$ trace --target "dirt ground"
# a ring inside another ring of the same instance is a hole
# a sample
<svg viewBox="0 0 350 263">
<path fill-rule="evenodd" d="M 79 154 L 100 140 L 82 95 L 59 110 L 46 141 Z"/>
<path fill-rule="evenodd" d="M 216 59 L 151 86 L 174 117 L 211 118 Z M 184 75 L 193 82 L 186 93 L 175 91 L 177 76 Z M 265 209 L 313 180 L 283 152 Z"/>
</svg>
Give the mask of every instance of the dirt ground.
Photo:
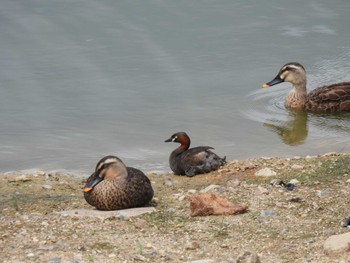
<svg viewBox="0 0 350 263">
<path fill-rule="evenodd" d="M 322 245 L 329 236 L 350 231 L 342 226 L 343 219 L 350 216 L 350 154 L 327 154 L 322 156 L 301 158 L 266 158 L 232 161 L 216 172 L 196 176 L 191 178 L 169 174 L 148 174 L 155 191 L 154 204 L 156 212 L 124 220 L 113 217 L 105 219 L 62 216 L 56 213 L 63 210 L 86 208 L 93 209 L 84 200 L 82 190 L 84 179 L 66 174 L 50 174 L 43 172 L 32 174 L 0 174 L 0 262 L 192 262 L 236 262 L 237 257 L 245 251 L 256 253 L 262 262 L 350 262 L 350 252 L 331 255 L 326 255 Z M 249 209 L 245 214 L 222 216 L 190 217 L 189 197 L 203 192 L 212 193 L 236 203 L 248 205 Z M 270 176 L 256 176 L 255 172 L 267 167 L 277 174 Z M 296 185 L 296 189 L 286 189 L 279 181 L 287 183 L 291 181 Z"/>
</svg>

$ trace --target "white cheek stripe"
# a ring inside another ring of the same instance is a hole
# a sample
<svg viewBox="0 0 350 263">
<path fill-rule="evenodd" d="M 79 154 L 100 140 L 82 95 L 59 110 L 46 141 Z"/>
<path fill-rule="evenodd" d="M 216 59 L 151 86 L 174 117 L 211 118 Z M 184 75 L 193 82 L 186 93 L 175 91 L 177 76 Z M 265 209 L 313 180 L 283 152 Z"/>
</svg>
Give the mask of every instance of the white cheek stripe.
<svg viewBox="0 0 350 263">
<path fill-rule="evenodd" d="M 98 170 L 102 168 L 101 167 L 105 164 L 111 163 L 115 163 L 118 161 L 114 158 L 110 158 L 104 161 L 104 162 L 99 165 Z"/>
</svg>

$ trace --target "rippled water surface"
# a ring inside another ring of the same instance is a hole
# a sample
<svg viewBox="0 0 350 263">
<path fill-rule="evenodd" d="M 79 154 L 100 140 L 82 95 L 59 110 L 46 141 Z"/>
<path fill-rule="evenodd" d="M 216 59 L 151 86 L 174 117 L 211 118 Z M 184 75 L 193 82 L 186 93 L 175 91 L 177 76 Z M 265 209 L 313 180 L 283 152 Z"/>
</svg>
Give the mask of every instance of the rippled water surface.
<svg viewBox="0 0 350 263">
<path fill-rule="evenodd" d="M 80 174 L 90 173 L 101 156 L 114 153 L 128 164 L 148 171 L 155 170 L 168 171 L 168 156 L 177 145 L 164 143 L 174 132 L 185 131 L 191 136 L 193 146 L 212 145 L 218 154 L 230 160 L 261 156 L 279 156 L 312 155 L 332 151 L 350 151 L 350 114 L 322 115 L 295 113 L 284 109 L 283 102 L 290 88 L 289 83 L 260 90 L 261 84 L 272 79 L 284 63 L 297 60 L 307 68 L 309 90 L 324 84 L 350 80 L 350 45 L 349 22 L 350 4 L 349 0 L 261 1 L 139 1 L 3 0 L 0 6 L 0 124 L 0 172 L 29 169 L 67 170 Z"/>
</svg>

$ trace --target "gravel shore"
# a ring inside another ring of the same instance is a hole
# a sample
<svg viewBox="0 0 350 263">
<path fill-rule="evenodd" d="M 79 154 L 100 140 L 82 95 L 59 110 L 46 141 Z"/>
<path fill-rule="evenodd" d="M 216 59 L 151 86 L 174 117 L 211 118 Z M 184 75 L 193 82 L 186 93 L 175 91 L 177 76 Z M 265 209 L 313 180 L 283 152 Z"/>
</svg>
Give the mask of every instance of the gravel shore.
<svg viewBox="0 0 350 263">
<path fill-rule="evenodd" d="M 0 174 L 0 262 L 192 262 L 350 262 L 350 253 L 347 249 L 339 250 L 325 247 L 325 243 L 329 237 L 350 232 L 348 228 L 342 227 L 343 220 L 350 216 L 350 154 L 329 153 L 321 156 L 285 158 L 265 158 L 231 161 L 219 170 L 208 174 L 198 175 L 192 178 L 170 174 L 148 174 L 156 194 L 152 204 L 156 208 L 154 212 L 128 218 L 123 216 L 108 216 L 104 217 L 64 215 L 57 212 L 83 209 L 94 210 L 83 198 L 82 190 L 84 179 L 65 174 L 40 172 L 32 174 Z M 248 211 L 242 214 L 222 216 L 191 217 L 189 202 L 191 196 L 201 193 L 211 193 L 224 198 L 235 204 L 244 204 L 248 206 Z M 246 252 L 245 259 L 242 255 Z"/>
</svg>

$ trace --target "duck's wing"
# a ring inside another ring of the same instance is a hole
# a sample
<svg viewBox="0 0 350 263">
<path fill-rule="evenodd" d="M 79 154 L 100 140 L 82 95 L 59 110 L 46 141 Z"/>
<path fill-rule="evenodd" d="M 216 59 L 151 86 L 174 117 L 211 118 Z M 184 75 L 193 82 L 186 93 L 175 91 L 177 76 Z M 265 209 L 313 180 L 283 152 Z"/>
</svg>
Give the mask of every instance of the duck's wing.
<svg viewBox="0 0 350 263">
<path fill-rule="evenodd" d="M 188 176 L 192 176 L 196 174 L 205 173 L 218 169 L 222 165 L 226 162 L 225 159 L 220 157 L 211 151 L 212 147 L 206 146 L 202 146 L 198 147 L 192 148 L 187 151 L 182 158 L 182 161 L 186 175 Z"/>
<path fill-rule="evenodd" d="M 137 207 L 146 205 L 152 200 L 154 193 L 151 183 L 148 177 L 141 171 L 135 168 L 131 167 L 127 167 L 128 176 L 127 180 L 127 184 L 124 189 L 125 195 L 129 198 L 131 206 L 132 207 Z"/>
<path fill-rule="evenodd" d="M 350 82 L 339 83 L 330 85 L 317 88 L 308 94 L 308 101 L 306 105 L 307 109 L 311 110 L 316 109 L 316 111 L 332 112 L 341 111 L 350 111 Z"/>
</svg>

